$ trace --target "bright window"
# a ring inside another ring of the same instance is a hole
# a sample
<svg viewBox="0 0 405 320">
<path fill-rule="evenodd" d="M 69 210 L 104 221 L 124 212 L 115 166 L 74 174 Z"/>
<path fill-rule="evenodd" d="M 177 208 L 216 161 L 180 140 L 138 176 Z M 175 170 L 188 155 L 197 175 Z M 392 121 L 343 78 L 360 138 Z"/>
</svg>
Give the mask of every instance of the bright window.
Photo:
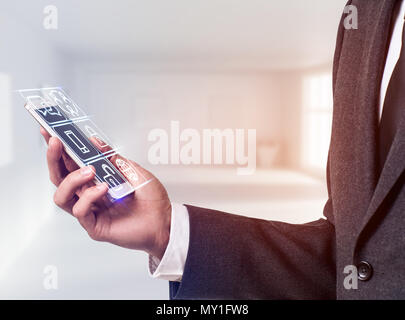
<svg viewBox="0 0 405 320">
<path fill-rule="evenodd" d="M 328 73 L 324 73 L 306 76 L 303 81 L 303 88 L 302 137 L 301 161 L 304 168 L 313 169 L 322 169 L 326 168 L 327 157 L 331 133 L 333 101 L 332 88 L 332 76 Z"/>
</svg>

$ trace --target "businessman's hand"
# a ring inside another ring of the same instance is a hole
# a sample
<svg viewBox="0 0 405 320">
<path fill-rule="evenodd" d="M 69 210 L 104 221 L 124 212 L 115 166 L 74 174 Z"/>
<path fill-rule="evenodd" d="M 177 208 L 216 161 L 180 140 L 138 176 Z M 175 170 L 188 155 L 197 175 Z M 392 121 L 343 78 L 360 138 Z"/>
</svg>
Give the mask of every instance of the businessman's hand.
<svg viewBox="0 0 405 320">
<path fill-rule="evenodd" d="M 65 152 L 59 139 L 50 136 L 42 127 L 41 132 L 48 144 L 47 159 L 50 179 L 57 187 L 54 197 L 54 201 L 59 207 L 73 215 L 87 232 L 92 239 L 100 241 L 106 241 L 123 247 L 145 251 L 161 259 L 166 249 L 170 234 L 171 204 L 166 191 L 162 184 L 149 172 L 133 162 L 118 155 L 114 156 L 129 162 L 142 174 L 149 180 L 153 178 L 153 180 L 121 201 L 111 204 L 106 197 L 108 189 L 106 183 L 95 186 L 92 181 L 94 177 L 94 169 L 86 167 L 80 169 Z"/>
</svg>

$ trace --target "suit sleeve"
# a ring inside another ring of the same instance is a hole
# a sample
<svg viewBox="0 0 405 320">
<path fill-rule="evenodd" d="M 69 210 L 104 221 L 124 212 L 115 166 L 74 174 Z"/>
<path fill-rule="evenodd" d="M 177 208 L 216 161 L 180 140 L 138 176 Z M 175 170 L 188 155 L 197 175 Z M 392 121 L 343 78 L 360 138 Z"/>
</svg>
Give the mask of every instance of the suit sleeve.
<svg viewBox="0 0 405 320">
<path fill-rule="evenodd" d="M 249 218 L 206 209 L 188 206 L 190 222 L 190 238 L 188 255 L 186 261 L 182 281 L 178 283 L 174 282 L 170 283 L 170 295 L 172 299 L 334 299 L 336 286 L 335 263 L 335 241 L 333 225 L 324 218 L 311 223 L 299 225 Z"/>
</svg>

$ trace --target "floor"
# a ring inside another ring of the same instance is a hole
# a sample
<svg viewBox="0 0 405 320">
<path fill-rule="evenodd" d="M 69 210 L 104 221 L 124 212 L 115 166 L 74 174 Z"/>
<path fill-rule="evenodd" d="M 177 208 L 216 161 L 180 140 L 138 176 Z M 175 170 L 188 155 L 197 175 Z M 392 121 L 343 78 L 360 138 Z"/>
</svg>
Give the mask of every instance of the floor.
<svg viewBox="0 0 405 320">
<path fill-rule="evenodd" d="M 73 218 L 54 208 L 52 213 L 30 239 L 25 247 L 0 277 L 0 299 L 168 299 L 168 286 L 166 281 L 151 279 L 148 274 L 146 254 L 117 247 L 109 244 L 92 241 Z M 293 223 L 301 223 L 320 218 L 326 197 L 326 188 L 324 182 L 294 171 L 282 170 L 259 170 L 253 176 L 238 176 L 234 169 L 209 169 L 205 168 L 169 169 L 154 168 L 154 172 L 166 186 L 172 201 L 191 204 L 259 218 L 277 220 Z M 44 283 L 49 276 L 47 266 L 57 271 L 57 289 L 45 289 Z"/>
</svg>

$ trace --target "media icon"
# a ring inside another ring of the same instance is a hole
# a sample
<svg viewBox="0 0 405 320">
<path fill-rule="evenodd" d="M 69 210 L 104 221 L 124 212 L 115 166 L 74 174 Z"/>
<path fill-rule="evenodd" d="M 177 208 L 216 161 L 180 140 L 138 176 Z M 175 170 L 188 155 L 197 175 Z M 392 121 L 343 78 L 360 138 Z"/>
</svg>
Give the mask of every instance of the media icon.
<svg viewBox="0 0 405 320">
<path fill-rule="evenodd" d="M 38 112 L 42 113 L 45 118 L 48 114 L 51 116 L 57 116 L 61 117 L 62 116 L 59 110 L 55 107 L 51 106 L 52 107 L 46 107 L 42 109 L 38 109 Z"/>
<path fill-rule="evenodd" d="M 122 186 L 115 176 L 116 176 L 116 171 L 112 169 L 113 168 L 106 164 L 102 164 L 102 168 L 106 174 L 106 175 L 103 176 L 103 180 L 113 189 L 116 191 L 120 190 L 122 187 Z"/>
<path fill-rule="evenodd" d="M 52 127 L 58 135 L 60 139 L 64 141 L 74 152 L 80 159 L 86 162 L 101 156 L 101 154 L 93 145 L 81 131 L 72 123 L 65 123 L 67 124 L 56 125 Z"/>
<path fill-rule="evenodd" d="M 119 172 L 113 165 L 113 164 L 106 159 L 102 158 L 89 163 L 95 168 L 96 176 L 97 180 L 101 182 L 107 182 L 108 186 L 116 195 L 118 191 L 123 189 L 126 182 L 124 178 Z"/>
<path fill-rule="evenodd" d="M 85 129 L 90 136 L 94 140 L 97 145 L 97 147 L 101 149 L 109 146 L 106 142 L 102 140 L 97 132 L 93 127 L 89 125 L 85 125 Z"/>
<path fill-rule="evenodd" d="M 72 118 L 76 118 L 84 115 L 79 108 L 71 99 L 67 97 L 63 90 L 57 88 L 54 88 L 50 89 L 43 89 L 43 92 L 48 95 L 49 99 L 51 100 L 57 105 L 72 119 Z"/>
<path fill-rule="evenodd" d="M 128 180 L 132 181 L 136 181 L 138 180 L 138 176 L 134 168 L 127 162 L 119 158 L 115 161 L 115 163 L 120 171 L 121 171 Z"/>
<path fill-rule="evenodd" d="M 67 137 L 71 140 L 82 153 L 85 154 L 91 151 L 83 144 L 83 143 L 75 134 L 72 130 L 69 130 L 64 132 Z"/>
<path fill-rule="evenodd" d="M 44 119 L 47 123 L 52 124 L 57 122 L 66 121 L 67 119 L 62 113 L 60 109 L 55 105 L 52 105 L 51 101 L 47 100 L 46 100 L 42 97 L 38 95 L 32 95 L 34 96 L 29 96 L 27 97 L 27 101 L 30 105 L 34 107 L 36 112 Z"/>
<path fill-rule="evenodd" d="M 62 116 L 60 112 L 57 108 L 58 107 L 50 106 L 49 107 L 45 107 L 40 109 L 37 109 L 38 112 L 43 113 L 41 114 L 45 117 L 49 114 L 51 116 L 57 116 L 61 117 Z"/>
<path fill-rule="evenodd" d="M 82 119 L 75 121 L 75 126 L 79 128 L 81 131 L 95 147 L 105 155 L 110 154 L 115 152 L 117 150 L 113 146 L 109 140 L 102 132 L 94 123 L 94 122 L 89 119 Z"/>
</svg>

